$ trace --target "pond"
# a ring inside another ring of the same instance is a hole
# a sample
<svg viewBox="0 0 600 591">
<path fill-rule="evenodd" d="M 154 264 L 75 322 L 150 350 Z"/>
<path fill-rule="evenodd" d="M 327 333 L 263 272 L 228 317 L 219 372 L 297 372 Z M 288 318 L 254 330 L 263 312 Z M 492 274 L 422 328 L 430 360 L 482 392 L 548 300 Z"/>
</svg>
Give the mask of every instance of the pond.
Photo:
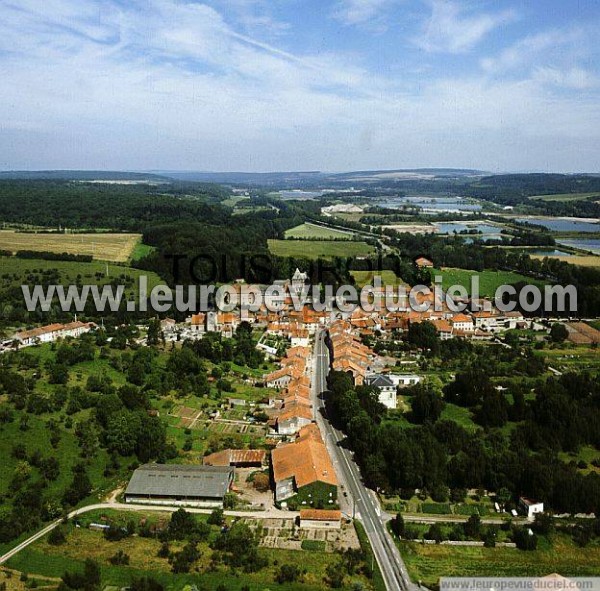
<svg viewBox="0 0 600 591">
<path fill-rule="evenodd" d="M 576 239 L 572 240 L 559 240 L 560 244 L 592 252 L 600 255 L 600 239 Z"/>
<path fill-rule="evenodd" d="M 542 226 L 552 231 L 559 232 L 575 232 L 596 233 L 600 233 L 600 224 L 587 221 L 580 221 L 574 218 L 541 219 L 532 217 L 516 219 L 516 221 L 523 223 L 528 223 Z"/>
</svg>

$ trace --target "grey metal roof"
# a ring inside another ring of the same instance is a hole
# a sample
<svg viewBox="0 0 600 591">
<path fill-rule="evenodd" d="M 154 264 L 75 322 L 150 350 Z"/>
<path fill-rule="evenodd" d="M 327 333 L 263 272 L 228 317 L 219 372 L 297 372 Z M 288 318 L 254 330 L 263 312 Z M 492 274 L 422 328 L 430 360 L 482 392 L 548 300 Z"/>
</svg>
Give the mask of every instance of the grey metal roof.
<svg viewBox="0 0 600 591">
<path fill-rule="evenodd" d="M 141 496 L 161 496 L 184 497 L 223 498 L 233 477 L 234 468 L 226 466 L 146 464 L 135 470 L 124 495 Z"/>
<path fill-rule="evenodd" d="M 369 385 L 381 388 L 382 387 L 394 387 L 394 384 L 390 378 L 384 375 L 372 375 L 365 378 L 365 382 Z"/>
</svg>

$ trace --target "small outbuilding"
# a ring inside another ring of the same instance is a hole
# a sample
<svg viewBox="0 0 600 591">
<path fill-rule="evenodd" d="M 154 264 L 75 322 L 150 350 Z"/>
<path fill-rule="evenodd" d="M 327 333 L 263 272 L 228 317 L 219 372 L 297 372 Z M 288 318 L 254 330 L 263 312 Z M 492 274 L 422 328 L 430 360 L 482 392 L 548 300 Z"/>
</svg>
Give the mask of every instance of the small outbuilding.
<svg viewBox="0 0 600 591">
<path fill-rule="evenodd" d="M 341 529 L 341 512 L 336 510 L 305 509 L 300 511 L 300 528 L 323 529 Z"/>
<path fill-rule="evenodd" d="M 519 502 L 519 507 L 522 512 L 526 515 L 529 520 L 533 520 L 535 518 L 535 514 L 544 512 L 544 505 L 542 502 L 538 502 L 525 497 L 520 497 Z"/>
</svg>

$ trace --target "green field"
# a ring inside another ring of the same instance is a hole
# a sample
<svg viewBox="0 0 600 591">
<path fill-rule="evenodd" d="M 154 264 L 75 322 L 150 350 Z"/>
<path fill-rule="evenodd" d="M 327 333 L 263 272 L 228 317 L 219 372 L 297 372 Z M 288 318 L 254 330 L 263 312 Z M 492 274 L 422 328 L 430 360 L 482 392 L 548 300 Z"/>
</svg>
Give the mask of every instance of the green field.
<svg viewBox="0 0 600 591">
<path fill-rule="evenodd" d="M 431 587 L 437 585 L 441 576 L 477 576 L 481 577 L 522 576 L 544 576 L 554 572 L 566 576 L 597 576 L 600 562 L 600 545 L 590 545 L 583 550 L 574 544 L 571 539 L 563 535 L 554 535 L 549 540 L 540 539 L 537 550 L 528 552 L 504 547 L 491 548 L 439 545 L 423 545 L 419 543 L 402 541 L 398 544 L 412 579 Z"/>
<path fill-rule="evenodd" d="M 483 297 L 493 297 L 498 287 L 509 284 L 520 282 L 542 286 L 543 282 L 529 278 L 518 273 L 503 271 L 493 271 L 489 270 L 480 272 L 469 270 L 454 268 L 445 268 L 441 269 L 432 269 L 432 278 L 442 275 L 442 287 L 445 290 L 454 285 L 460 285 L 466 288 L 469 293 L 471 290 L 471 278 L 475 276 L 479 276 L 479 295 Z"/>
<path fill-rule="evenodd" d="M 156 249 L 155 247 L 143 244 L 139 241 L 135 246 L 131 255 L 131 261 L 137 261 L 153 253 Z"/>
<path fill-rule="evenodd" d="M 285 231 L 285 239 L 290 238 L 312 240 L 352 240 L 352 233 L 324 227 L 309 223 L 305 223 Z"/>
<path fill-rule="evenodd" d="M 382 285 L 387 285 L 396 286 L 403 285 L 404 283 L 401 278 L 397 277 L 393 271 L 389 270 L 384 270 L 380 271 L 351 271 L 351 274 L 355 279 L 357 287 L 361 288 L 366 285 L 373 285 L 373 280 L 375 276 L 381 277 Z"/>
<path fill-rule="evenodd" d="M 600 193 L 570 193 L 566 194 L 561 194 L 539 195 L 528 197 L 532 200 L 545 201 L 559 201 L 563 202 L 576 201 L 586 200 L 595 197 L 600 199 Z"/>
<path fill-rule="evenodd" d="M 272 239 L 268 241 L 269 249 L 273 255 L 284 257 L 291 257 L 315 259 L 320 258 L 347 257 L 367 256 L 375 252 L 375 248 L 363 242 L 347 241 L 330 241 L 324 240 L 320 241 L 302 240 L 278 240 Z"/>
</svg>

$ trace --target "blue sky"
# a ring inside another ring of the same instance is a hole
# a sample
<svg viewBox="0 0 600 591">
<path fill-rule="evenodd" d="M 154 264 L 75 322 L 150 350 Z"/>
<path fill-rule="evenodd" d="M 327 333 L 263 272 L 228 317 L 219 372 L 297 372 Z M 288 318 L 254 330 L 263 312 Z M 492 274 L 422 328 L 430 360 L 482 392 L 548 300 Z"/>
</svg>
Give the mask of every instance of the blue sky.
<svg viewBox="0 0 600 591">
<path fill-rule="evenodd" d="M 249 171 L 440 167 L 476 168 L 498 172 L 535 170 L 600 172 L 600 77 L 599 58 L 600 6 L 597 0 L 206 0 L 202 2 L 162 0 L 2 0 L 0 6 L 0 169 L 239 170 Z"/>
</svg>

